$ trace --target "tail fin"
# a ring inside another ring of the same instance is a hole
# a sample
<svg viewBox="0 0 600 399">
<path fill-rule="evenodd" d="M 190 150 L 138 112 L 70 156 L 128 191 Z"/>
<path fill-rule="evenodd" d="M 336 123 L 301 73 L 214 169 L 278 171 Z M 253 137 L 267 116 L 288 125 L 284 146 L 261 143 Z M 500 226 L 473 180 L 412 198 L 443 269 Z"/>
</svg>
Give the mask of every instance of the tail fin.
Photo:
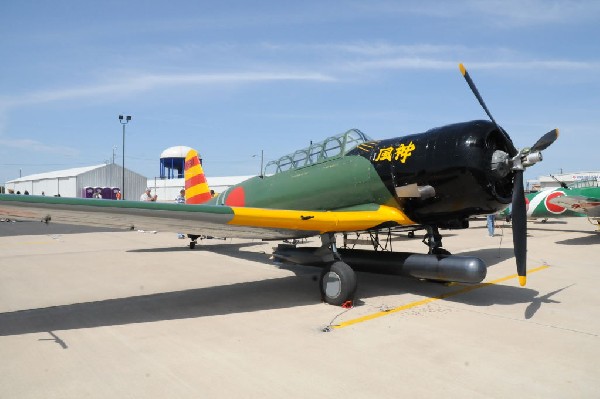
<svg viewBox="0 0 600 399">
<path fill-rule="evenodd" d="M 184 172 L 185 182 L 185 194 L 186 204 L 201 204 L 207 202 L 212 197 L 196 150 L 191 149 L 186 155 Z"/>
</svg>

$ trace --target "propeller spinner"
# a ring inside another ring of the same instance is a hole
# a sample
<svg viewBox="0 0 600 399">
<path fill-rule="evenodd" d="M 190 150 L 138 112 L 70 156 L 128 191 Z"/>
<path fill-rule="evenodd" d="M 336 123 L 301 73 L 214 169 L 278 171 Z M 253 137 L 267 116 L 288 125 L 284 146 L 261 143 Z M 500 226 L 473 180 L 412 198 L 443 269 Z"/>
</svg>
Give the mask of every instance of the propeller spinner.
<svg viewBox="0 0 600 399">
<path fill-rule="evenodd" d="M 514 250 L 520 286 L 524 286 L 526 282 L 527 223 L 527 219 L 523 177 L 524 169 L 535 164 L 543 159 L 540 151 L 549 147 L 558 137 L 559 133 L 558 129 L 554 129 L 541 137 L 532 147 L 521 149 L 518 154 L 511 158 L 506 154 L 494 154 L 494 161 L 496 170 L 511 170 L 514 172 L 512 205 L 512 215 L 513 219 L 512 226 Z M 461 63 L 459 68 L 468 85 L 484 110 L 490 119 L 499 130 L 503 130 L 498 125 L 492 116 L 478 90 L 463 64 Z M 499 162 L 505 165 L 497 166 Z"/>
</svg>

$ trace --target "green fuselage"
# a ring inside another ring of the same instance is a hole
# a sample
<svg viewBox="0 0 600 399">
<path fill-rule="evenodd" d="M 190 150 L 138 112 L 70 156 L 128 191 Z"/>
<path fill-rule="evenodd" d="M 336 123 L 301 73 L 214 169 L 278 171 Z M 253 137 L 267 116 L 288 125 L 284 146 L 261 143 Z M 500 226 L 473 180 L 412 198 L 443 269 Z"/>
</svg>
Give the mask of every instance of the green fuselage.
<svg viewBox="0 0 600 399">
<path fill-rule="evenodd" d="M 271 176 L 255 177 L 234 186 L 213 199 L 213 203 L 234 206 L 241 206 L 262 208 L 299 210 L 303 209 L 318 210 L 335 210 L 365 206 L 369 204 L 385 204 L 397 207 L 397 203 L 371 163 L 363 157 L 357 156 L 348 156 L 330 160 L 308 167 L 279 173 Z"/>
</svg>

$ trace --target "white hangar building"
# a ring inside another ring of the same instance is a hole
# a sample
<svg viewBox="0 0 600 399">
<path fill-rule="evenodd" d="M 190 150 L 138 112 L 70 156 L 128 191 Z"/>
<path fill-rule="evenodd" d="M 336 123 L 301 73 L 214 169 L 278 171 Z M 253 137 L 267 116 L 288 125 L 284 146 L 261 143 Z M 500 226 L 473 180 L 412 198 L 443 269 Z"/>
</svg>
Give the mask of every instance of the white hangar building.
<svg viewBox="0 0 600 399">
<path fill-rule="evenodd" d="M 123 168 L 116 164 L 103 164 L 94 166 L 82 167 L 36 174 L 26 176 L 6 182 L 5 187 L 6 191 L 12 190 L 22 194 L 26 191 L 31 195 L 39 195 L 69 197 L 85 197 L 85 187 L 121 188 L 123 179 Z M 137 200 L 144 191 L 147 184 L 147 178 L 126 168 L 125 171 L 125 186 L 124 195 L 126 200 Z"/>
<path fill-rule="evenodd" d="M 600 171 L 580 171 L 576 172 L 557 174 L 550 176 L 540 176 L 537 182 L 536 188 L 540 190 L 551 189 L 561 187 L 559 182 L 563 182 L 570 186 L 600 186 Z"/>
<path fill-rule="evenodd" d="M 23 194 L 26 190 L 30 195 L 39 195 L 69 197 L 91 197 L 88 187 L 96 191 L 101 188 L 103 200 L 112 197 L 106 193 L 122 188 L 122 167 L 117 164 L 103 164 L 99 165 L 69 169 L 30 175 L 6 182 L 5 187 L 6 193 L 11 190 L 15 193 L 19 192 Z M 159 202 L 169 202 L 174 201 L 181 189 L 185 187 L 184 170 L 186 153 L 192 148 L 185 146 L 176 146 L 165 149 L 160 156 L 160 177 L 149 179 L 128 169 L 125 169 L 125 200 L 138 200 L 147 187 L 157 194 Z M 229 187 L 254 176 L 234 176 L 220 177 L 206 176 L 209 187 L 217 193 L 221 193 Z"/>
</svg>

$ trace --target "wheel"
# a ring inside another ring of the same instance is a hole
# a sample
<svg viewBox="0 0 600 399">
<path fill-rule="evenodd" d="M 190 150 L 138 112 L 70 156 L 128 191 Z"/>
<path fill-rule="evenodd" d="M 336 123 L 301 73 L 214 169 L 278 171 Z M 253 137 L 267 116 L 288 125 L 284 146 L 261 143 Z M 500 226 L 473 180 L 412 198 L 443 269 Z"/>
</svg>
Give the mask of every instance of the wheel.
<svg viewBox="0 0 600 399">
<path fill-rule="evenodd" d="M 357 286 L 357 282 L 356 275 L 352 268 L 343 262 L 339 261 L 335 261 L 330 267 L 325 267 L 320 277 L 319 284 L 322 298 L 326 303 L 339 306 L 348 301 L 353 299 Z"/>
<path fill-rule="evenodd" d="M 408 238 L 414 238 L 415 234 L 414 231 L 409 231 L 408 234 Z"/>
<path fill-rule="evenodd" d="M 191 241 L 189 244 L 189 248 L 192 249 L 194 249 L 196 245 L 196 242 L 195 241 Z"/>
</svg>

